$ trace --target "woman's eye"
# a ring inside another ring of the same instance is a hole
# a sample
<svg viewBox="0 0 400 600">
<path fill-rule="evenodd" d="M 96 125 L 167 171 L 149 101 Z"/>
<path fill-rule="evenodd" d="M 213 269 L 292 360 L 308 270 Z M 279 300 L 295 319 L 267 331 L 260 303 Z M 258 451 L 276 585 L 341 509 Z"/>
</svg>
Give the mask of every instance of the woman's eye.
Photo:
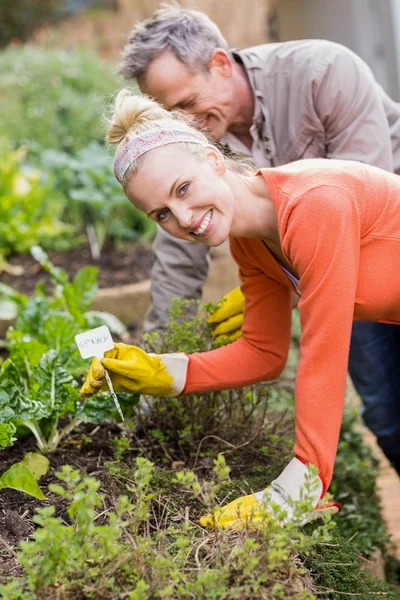
<svg viewBox="0 0 400 600">
<path fill-rule="evenodd" d="M 189 187 L 190 184 L 189 183 L 185 183 L 184 185 L 180 187 L 178 191 L 178 195 L 180 196 L 184 195 L 187 191 Z"/>
<path fill-rule="evenodd" d="M 158 221 L 162 221 L 165 220 L 169 213 L 169 210 L 165 208 L 160 211 L 159 212 L 157 215 L 157 219 Z"/>
</svg>

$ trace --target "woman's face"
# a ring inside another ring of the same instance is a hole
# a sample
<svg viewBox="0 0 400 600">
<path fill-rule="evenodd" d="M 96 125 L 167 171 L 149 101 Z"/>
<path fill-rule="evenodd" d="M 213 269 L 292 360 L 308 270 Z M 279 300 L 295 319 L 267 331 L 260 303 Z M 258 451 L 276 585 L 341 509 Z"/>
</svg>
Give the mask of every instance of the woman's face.
<svg viewBox="0 0 400 600">
<path fill-rule="evenodd" d="M 206 244 L 210 246 L 217 246 L 223 243 L 229 235 L 234 213 L 234 197 L 225 177 L 226 167 L 224 159 L 213 146 L 203 147 L 204 159 L 186 151 L 183 144 L 171 144 L 149 151 L 144 157 L 138 172 L 132 177 L 126 189 L 127 196 L 134 205 L 153 219 L 164 229 L 174 237 Z"/>
</svg>

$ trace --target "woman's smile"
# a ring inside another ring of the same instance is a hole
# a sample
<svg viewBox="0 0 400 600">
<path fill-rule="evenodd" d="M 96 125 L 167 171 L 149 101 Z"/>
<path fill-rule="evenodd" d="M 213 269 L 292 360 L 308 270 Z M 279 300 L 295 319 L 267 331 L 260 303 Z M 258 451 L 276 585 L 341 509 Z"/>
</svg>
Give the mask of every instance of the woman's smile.
<svg viewBox="0 0 400 600">
<path fill-rule="evenodd" d="M 208 233 L 211 227 L 212 218 L 213 214 L 213 209 L 210 209 L 196 224 L 194 230 L 190 232 L 191 235 L 200 236 L 206 236 Z"/>
</svg>

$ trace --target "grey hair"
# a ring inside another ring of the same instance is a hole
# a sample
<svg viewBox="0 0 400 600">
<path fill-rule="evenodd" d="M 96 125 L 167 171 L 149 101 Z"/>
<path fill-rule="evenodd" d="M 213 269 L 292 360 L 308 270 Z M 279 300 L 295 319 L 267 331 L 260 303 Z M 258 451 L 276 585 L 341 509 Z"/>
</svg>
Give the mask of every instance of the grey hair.
<svg viewBox="0 0 400 600">
<path fill-rule="evenodd" d="M 120 73 L 127 79 L 135 78 L 139 80 L 145 76 L 152 61 L 166 51 L 171 51 L 192 72 L 207 71 L 212 52 L 218 47 L 229 52 L 229 46 L 218 27 L 207 15 L 202 12 L 172 5 L 162 5 L 151 17 L 136 24 L 130 33 L 122 54 Z"/>
</svg>

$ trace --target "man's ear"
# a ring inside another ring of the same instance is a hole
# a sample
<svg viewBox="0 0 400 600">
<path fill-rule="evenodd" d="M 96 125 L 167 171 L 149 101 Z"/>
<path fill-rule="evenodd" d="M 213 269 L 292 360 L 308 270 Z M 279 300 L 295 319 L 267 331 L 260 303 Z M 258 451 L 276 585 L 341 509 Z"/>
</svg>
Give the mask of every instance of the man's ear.
<svg viewBox="0 0 400 600">
<path fill-rule="evenodd" d="M 230 77 L 232 73 L 232 62 L 229 53 L 225 50 L 220 48 L 216 48 L 212 53 L 209 63 L 209 67 L 210 71 L 214 70 L 218 72 L 225 77 Z"/>
<path fill-rule="evenodd" d="M 212 166 L 219 175 L 222 176 L 226 173 L 226 163 L 224 158 L 220 151 L 213 145 L 210 144 L 205 147 L 204 151 L 205 153 L 206 159 Z"/>
</svg>

